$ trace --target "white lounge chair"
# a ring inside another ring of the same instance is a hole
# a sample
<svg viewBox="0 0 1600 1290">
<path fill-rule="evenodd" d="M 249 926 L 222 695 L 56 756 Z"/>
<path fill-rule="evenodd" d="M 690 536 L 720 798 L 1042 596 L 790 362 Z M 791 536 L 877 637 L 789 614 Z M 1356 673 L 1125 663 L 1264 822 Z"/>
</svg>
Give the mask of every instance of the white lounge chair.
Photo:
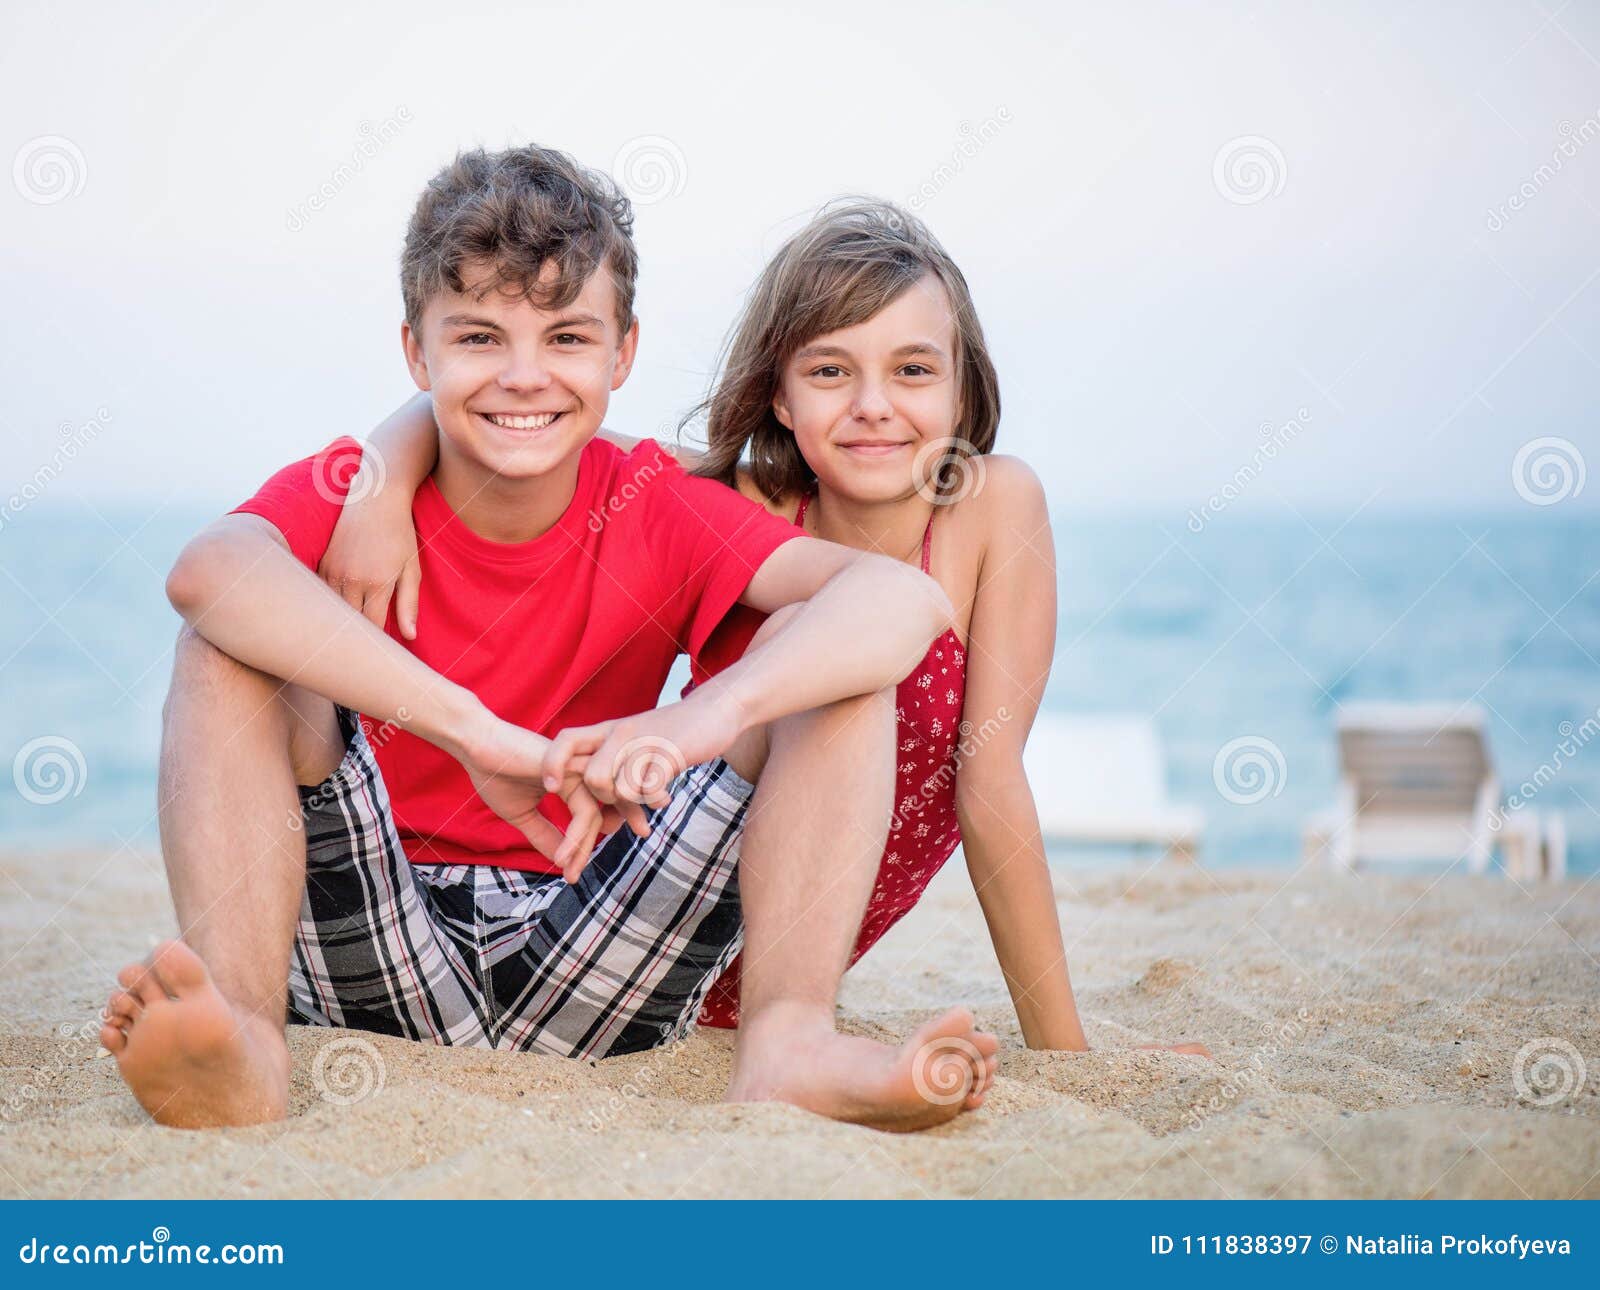
<svg viewBox="0 0 1600 1290">
<path fill-rule="evenodd" d="M 1505 813 L 1487 742 L 1485 715 L 1479 707 L 1411 704 L 1362 704 L 1345 706 L 1337 724 L 1340 767 L 1339 799 L 1334 807 L 1311 818 L 1304 832 L 1305 859 L 1325 858 L 1333 867 L 1347 870 L 1366 864 L 1464 860 L 1472 872 L 1485 871 L 1498 841 L 1507 874 L 1519 880 L 1561 876 L 1565 866 L 1564 834 L 1558 817 L 1546 827 L 1535 812 Z"/>
<path fill-rule="evenodd" d="M 1160 740 L 1150 720 L 1132 716 L 1067 716 L 1042 712 L 1037 716 L 1024 751 L 1024 763 L 1038 808 L 1042 833 L 1047 841 L 1100 845 L 1160 844 L 1174 857 L 1192 861 L 1198 852 L 1204 817 L 1198 810 L 1173 804 L 1167 797 L 1165 766 Z"/>
</svg>

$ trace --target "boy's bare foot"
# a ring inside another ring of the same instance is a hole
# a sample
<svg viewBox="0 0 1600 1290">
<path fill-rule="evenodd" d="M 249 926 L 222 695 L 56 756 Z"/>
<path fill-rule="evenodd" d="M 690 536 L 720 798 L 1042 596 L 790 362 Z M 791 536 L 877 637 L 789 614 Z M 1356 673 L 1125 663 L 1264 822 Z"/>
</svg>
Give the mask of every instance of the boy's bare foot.
<svg viewBox="0 0 1600 1290">
<path fill-rule="evenodd" d="M 123 987 L 108 1000 L 100 1041 L 117 1059 L 122 1076 L 142 1106 L 160 1124 L 189 1128 L 252 1124 L 282 1118 L 286 1113 L 290 1060 L 280 1028 L 236 1009 L 216 986 L 200 957 L 180 940 L 159 945 L 147 963 L 131 963 L 117 975 Z"/>
<path fill-rule="evenodd" d="M 997 1069 L 998 1040 L 992 1035 L 975 1030 L 971 1013 L 957 1008 L 923 1025 L 900 1047 L 835 1033 L 829 1013 L 792 1009 L 780 1004 L 742 1020 L 736 1068 L 726 1096 L 728 1101 L 783 1101 L 832 1118 L 896 1132 L 914 1131 L 946 1121 L 981 1105 Z"/>
</svg>

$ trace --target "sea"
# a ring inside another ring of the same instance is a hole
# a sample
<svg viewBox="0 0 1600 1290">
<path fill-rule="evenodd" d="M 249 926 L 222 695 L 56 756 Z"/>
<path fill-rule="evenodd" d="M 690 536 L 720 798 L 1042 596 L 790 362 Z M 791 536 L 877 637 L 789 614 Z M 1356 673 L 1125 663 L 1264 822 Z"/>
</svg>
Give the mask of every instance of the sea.
<svg viewBox="0 0 1600 1290">
<path fill-rule="evenodd" d="M 1153 722 L 1165 751 L 1169 798 L 1204 812 L 1200 861 L 1210 867 L 1295 865 L 1306 818 L 1334 800 L 1337 769 L 1335 722 L 1343 704 L 1371 700 L 1475 706 L 1485 714 L 1493 761 L 1506 789 L 1565 823 L 1571 873 L 1600 871 L 1600 737 L 1590 743 L 1600 711 L 1600 516 L 1531 505 L 1517 512 L 1328 515 L 1153 512 L 1102 516 L 1056 515 L 1052 521 L 1060 574 L 1057 651 L 1043 706 L 1051 712 L 1135 715 Z M 168 506 L 155 511 L 46 497 L 0 524 L 0 849 L 155 848 L 155 784 L 160 718 L 178 620 L 163 596 L 163 579 L 181 545 L 214 514 Z M 1241 787 L 1227 759 L 1241 748 L 1253 749 L 1268 778 Z M 1070 785 L 1035 786 L 1037 792 L 1072 792 Z M 1071 850 L 1052 853 L 1060 864 L 1075 863 Z"/>
</svg>

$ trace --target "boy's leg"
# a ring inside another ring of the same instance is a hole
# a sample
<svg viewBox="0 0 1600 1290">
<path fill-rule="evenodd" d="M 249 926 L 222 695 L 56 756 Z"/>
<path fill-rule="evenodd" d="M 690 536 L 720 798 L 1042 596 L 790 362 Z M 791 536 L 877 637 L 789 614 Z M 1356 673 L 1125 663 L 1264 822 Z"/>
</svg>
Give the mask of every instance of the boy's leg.
<svg viewBox="0 0 1600 1290">
<path fill-rule="evenodd" d="M 336 769 L 344 752 L 335 711 L 327 701 L 238 663 L 185 627 L 177 643 L 173 679 L 164 714 L 159 790 L 161 842 L 182 940 L 161 945 L 146 962 L 130 964 L 117 976 L 124 989 L 112 995 L 101 1036 L 141 1104 L 161 1123 L 180 1126 L 253 1123 L 285 1114 L 290 1060 L 283 1036 L 289 956 L 305 886 L 305 848 L 296 783 L 317 784 Z"/>
<path fill-rule="evenodd" d="M 894 693 L 890 690 L 784 718 L 729 751 L 729 764 L 757 785 L 741 845 L 738 879 L 745 923 L 741 1015 L 729 1100 L 784 1100 L 829 1116 L 894 1129 L 913 1129 L 939 1122 L 978 1105 L 995 1071 L 996 1038 L 975 1030 L 971 1014 L 957 1008 L 925 1024 L 899 1049 L 834 1031 L 835 998 L 878 870 L 893 806 L 895 749 Z"/>
</svg>

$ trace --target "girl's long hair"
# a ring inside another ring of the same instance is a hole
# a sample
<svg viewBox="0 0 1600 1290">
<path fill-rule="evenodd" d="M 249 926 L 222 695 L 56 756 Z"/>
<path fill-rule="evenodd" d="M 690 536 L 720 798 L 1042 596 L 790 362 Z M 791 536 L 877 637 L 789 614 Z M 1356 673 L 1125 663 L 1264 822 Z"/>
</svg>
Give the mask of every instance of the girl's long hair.
<svg viewBox="0 0 1600 1290">
<path fill-rule="evenodd" d="M 735 486 L 739 465 L 748 448 L 748 469 L 757 488 L 771 501 L 810 490 L 816 477 L 772 409 L 781 371 L 795 352 L 814 338 L 867 321 L 930 273 L 942 283 L 954 316 L 959 410 L 950 456 L 968 456 L 992 450 L 1001 409 L 998 381 L 966 282 L 957 265 L 919 219 L 891 203 L 847 197 L 828 204 L 779 250 L 757 281 L 724 350 L 711 394 L 683 420 L 683 428 L 705 415 L 708 448 L 694 472 Z"/>
</svg>

